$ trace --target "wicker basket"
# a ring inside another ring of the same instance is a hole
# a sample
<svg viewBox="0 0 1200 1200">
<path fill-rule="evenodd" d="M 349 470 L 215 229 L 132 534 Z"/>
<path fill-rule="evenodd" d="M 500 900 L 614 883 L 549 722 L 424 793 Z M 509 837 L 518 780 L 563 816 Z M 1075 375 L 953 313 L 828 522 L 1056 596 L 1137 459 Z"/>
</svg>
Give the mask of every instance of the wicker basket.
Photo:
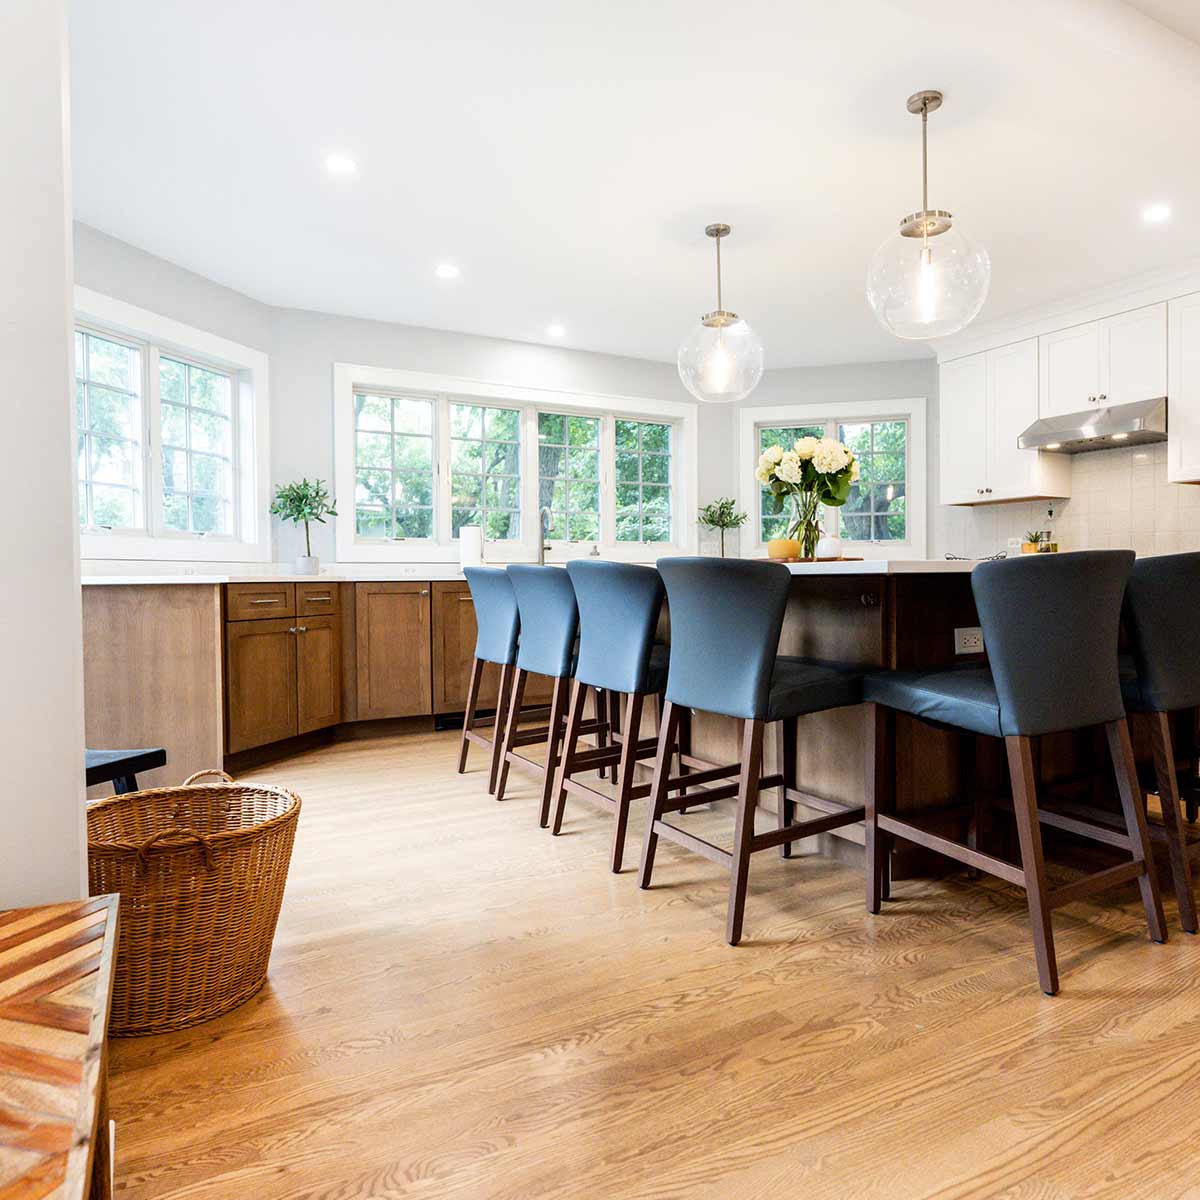
<svg viewBox="0 0 1200 1200">
<path fill-rule="evenodd" d="M 301 802 L 295 794 L 273 786 L 236 783 L 221 771 L 201 771 L 178 786 L 117 795 L 87 808 L 90 893 L 120 893 L 118 953 L 109 1030 L 112 1035 L 143 1035 L 183 1028 L 229 1011 L 255 994 L 263 985 L 286 880 Z M 193 783 L 207 774 L 220 777 L 224 782 Z"/>
</svg>

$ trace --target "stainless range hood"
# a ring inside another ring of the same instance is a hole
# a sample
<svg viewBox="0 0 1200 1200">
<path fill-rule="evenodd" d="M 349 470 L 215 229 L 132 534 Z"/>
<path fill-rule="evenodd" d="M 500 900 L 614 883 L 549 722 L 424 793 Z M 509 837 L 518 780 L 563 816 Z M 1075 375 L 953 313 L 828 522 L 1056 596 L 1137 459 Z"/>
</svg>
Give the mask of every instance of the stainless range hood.
<svg viewBox="0 0 1200 1200">
<path fill-rule="evenodd" d="M 1155 399 L 1088 409 L 1081 412 L 1044 418 L 1033 423 L 1018 437 L 1018 448 L 1073 454 L 1161 442 L 1167 440 L 1167 397 L 1160 397 Z"/>
</svg>

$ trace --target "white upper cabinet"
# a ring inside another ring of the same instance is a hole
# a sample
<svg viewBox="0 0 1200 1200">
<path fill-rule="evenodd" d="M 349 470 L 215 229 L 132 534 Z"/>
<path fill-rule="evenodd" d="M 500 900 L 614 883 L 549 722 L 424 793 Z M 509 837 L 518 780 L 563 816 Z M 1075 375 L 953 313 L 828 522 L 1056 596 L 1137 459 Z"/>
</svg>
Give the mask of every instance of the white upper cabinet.
<svg viewBox="0 0 1200 1200">
<path fill-rule="evenodd" d="M 1044 417 L 1085 411 L 1090 407 L 1156 398 L 1167 394 L 1167 304 L 1160 303 L 1040 336 L 1040 415 Z"/>
<path fill-rule="evenodd" d="M 1168 479 L 1173 482 L 1200 482 L 1200 292 L 1169 301 L 1169 338 L 1170 350 L 1168 386 Z"/>
<path fill-rule="evenodd" d="M 1038 339 L 1031 339 L 943 364 L 940 375 L 940 499 L 946 504 L 975 504 L 1071 496 L 1071 466 L 1066 456 L 1017 448 L 1017 438 L 1039 415 Z"/>
</svg>

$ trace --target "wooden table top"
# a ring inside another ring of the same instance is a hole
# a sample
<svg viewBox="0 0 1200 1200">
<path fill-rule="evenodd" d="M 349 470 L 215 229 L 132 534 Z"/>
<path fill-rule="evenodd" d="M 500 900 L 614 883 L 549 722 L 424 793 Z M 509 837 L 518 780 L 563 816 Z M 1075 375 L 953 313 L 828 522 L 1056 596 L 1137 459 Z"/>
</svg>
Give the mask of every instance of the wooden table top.
<svg viewBox="0 0 1200 1200">
<path fill-rule="evenodd" d="M 0 913 L 0 1200 L 70 1200 L 87 1195 L 96 1136 L 108 1138 L 107 1128 L 96 1130 L 102 1098 L 105 1039 L 115 959 L 118 897 L 114 895 Z"/>
</svg>

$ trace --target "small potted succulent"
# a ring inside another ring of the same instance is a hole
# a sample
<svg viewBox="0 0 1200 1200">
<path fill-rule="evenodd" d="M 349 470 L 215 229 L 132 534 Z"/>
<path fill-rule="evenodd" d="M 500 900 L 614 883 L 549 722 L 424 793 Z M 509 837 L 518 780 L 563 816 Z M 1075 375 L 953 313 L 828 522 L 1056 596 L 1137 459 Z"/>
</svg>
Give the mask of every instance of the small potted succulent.
<svg viewBox="0 0 1200 1200">
<path fill-rule="evenodd" d="M 309 481 L 305 477 L 301 481 L 278 486 L 269 511 L 284 520 L 303 524 L 305 535 L 305 554 L 295 559 L 295 572 L 299 575 L 315 575 L 319 573 L 319 558 L 312 555 L 309 525 L 314 521 L 324 524 L 326 515 L 338 516 L 335 504 L 322 480 Z"/>
<path fill-rule="evenodd" d="M 735 500 L 731 497 L 724 497 L 711 502 L 698 512 L 698 522 L 703 528 L 720 530 L 720 557 L 725 558 L 725 530 L 733 530 L 741 527 L 748 519 L 748 514 L 738 511 Z"/>
<path fill-rule="evenodd" d="M 1024 554 L 1039 553 L 1041 549 L 1041 545 L 1043 538 L 1042 531 L 1036 530 L 1031 530 L 1026 532 L 1025 539 L 1021 546 L 1021 552 Z"/>
</svg>

